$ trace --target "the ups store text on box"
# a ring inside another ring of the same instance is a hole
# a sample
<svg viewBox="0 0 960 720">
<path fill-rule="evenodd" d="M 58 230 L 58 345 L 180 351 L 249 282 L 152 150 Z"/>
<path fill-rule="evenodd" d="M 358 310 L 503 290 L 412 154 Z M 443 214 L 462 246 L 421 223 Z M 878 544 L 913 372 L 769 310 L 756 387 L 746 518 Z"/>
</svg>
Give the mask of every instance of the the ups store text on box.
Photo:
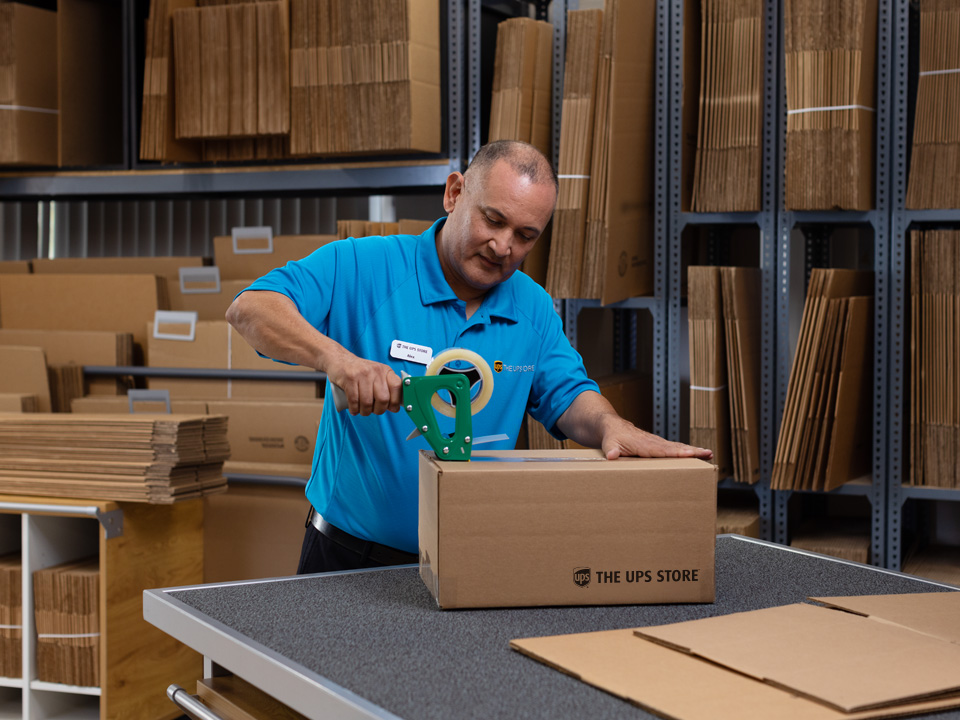
<svg viewBox="0 0 960 720">
<path fill-rule="evenodd" d="M 442 609 L 455 608 L 714 602 L 715 592 L 714 567 L 717 474 L 715 466 L 699 460 L 622 458 L 608 462 L 598 450 L 527 450 L 519 451 L 474 451 L 470 462 L 441 461 L 430 452 L 421 452 L 419 468 L 419 519 L 420 575 Z"/>
</svg>

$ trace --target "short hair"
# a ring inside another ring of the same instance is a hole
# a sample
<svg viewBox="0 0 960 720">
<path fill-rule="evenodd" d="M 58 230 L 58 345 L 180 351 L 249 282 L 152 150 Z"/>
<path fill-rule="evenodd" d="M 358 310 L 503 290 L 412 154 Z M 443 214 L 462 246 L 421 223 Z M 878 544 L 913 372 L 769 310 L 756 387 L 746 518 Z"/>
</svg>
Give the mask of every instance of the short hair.
<svg viewBox="0 0 960 720">
<path fill-rule="evenodd" d="M 518 174 L 526 177 L 538 184 L 552 184 L 556 193 L 560 192 L 557 174 L 551 163 L 538 148 L 528 143 L 514 140 L 498 140 L 488 143 L 480 148 L 469 165 L 466 172 L 475 171 L 484 174 L 499 160 L 505 161 Z"/>
</svg>

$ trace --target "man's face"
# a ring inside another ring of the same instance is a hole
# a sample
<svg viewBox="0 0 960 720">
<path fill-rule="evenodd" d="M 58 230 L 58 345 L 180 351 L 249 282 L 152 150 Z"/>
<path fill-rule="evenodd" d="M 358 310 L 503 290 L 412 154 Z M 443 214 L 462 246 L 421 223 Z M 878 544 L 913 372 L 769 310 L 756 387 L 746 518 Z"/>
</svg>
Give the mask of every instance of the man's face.
<svg viewBox="0 0 960 720">
<path fill-rule="evenodd" d="M 438 248 L 444 273 L 454 292 L 463 300 L 481 297 L 487 290 L 510 277 L 524 260 L 545 228 L 552 214 L 556 200 L 556 194 L 552 183 L 535 183 L 525 176 L 518 175 L 505 161 L 498 161 L 483 174 L 472 172 L 466 177 L 454 172 L 448 179 L 444 197 L 444 207 L 449 215 L 441 230 L 441 238 Z"/>
</svg>

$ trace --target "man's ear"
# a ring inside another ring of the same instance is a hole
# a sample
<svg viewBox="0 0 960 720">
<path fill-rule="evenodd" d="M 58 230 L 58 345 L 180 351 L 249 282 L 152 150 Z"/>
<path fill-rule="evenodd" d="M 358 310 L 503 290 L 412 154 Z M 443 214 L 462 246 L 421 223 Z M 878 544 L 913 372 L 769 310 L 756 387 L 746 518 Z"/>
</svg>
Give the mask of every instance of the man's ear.
<svg viewBox="0 0 960 720">
<path fill-rule="evenodd" d="M 446 182 L 443 200 L 443 204 L 444 210 L 448 213 L 452 212 L 458 199 L 463 191 L 464 176 L 459 172 L 454 172 L 449 174 Z"/>
</svg>

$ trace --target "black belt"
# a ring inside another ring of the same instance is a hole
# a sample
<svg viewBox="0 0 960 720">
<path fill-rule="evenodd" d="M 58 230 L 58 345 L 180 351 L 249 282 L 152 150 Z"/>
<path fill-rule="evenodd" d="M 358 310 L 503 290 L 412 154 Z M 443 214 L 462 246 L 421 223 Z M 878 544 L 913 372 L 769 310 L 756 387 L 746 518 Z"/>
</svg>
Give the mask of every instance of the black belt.
<svg viewBox="0 0 960 720">
<path fill-rule="evenodd" d="M 315 510 L 311 509 L 309 521 L 317 531 L 332 541 L 343 547 L 371 560 L 384 565 L 417 564 L 419 559 L 417 554 L 405 552 L 392 547 L 371 541 L 367 541 L 352 535 L 332 525 L 323 519 Z"/>
</svg>

